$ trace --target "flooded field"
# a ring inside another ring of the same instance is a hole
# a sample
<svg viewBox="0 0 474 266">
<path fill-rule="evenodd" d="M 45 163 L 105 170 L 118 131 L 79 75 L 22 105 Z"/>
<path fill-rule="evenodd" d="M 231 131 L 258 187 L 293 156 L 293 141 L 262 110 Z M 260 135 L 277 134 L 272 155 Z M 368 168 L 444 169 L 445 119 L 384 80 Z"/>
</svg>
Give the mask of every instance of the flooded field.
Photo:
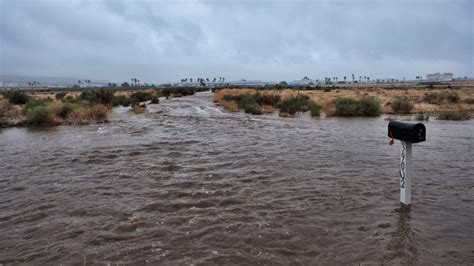
<svg viewBox="0 0 474 266">
<path fill-rule="evenodd" d="M 131 114 L 125 107 L 116 108 L 109 118 L 110 123 L 90 126 L 63 126 L 47 129 L 12 128 L 0 130 L 0 263 L 66 264 L 124 263 L 221 264 L 279 264 L 404 263 L 437 264 L 474 263 L 474 121 L 459 122 L 427 121 L 427 142 L 414 145 L 413 205 L 409 211 L 399 210 L 398 170 L 400 143 L 389 147 L 384 118 L 350 119 L 333 118 L 315 119 L 302 115 L 296 118 L 281 118 L 276 115 L 253 116 L 242 113 L 229 113 L 211 103 L 211 93 L 199 93 L 194 96 L 165 100 L 148 108 L 148 113 L 140 115 Z"/>
</svg>

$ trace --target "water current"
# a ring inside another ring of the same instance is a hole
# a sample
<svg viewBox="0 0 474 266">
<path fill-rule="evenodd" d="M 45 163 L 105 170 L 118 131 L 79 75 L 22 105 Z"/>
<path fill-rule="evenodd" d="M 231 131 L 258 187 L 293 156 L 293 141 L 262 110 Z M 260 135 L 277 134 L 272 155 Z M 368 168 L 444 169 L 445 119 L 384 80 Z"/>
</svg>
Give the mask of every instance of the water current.
<svg viewBox="0 0 474 266">
<path fill-rule="evenodd" d="M 410 209 L 399 208 L 399 165 L 400 141 L 390 146 L 386 134 L 388 122 L 383 118 L 325 118 L 315 119 L 303 114 L 295 118 L 281 118 L 277 114 L 257 116 L 228 112 L 212 103 L 210 91 L 187 97 L 161 100 L 160 104 L 148 106 L 146 114 L 132 114 L 127 107 L 116 107 L 105 124 L 82 126 L 62 126 L 51 128 L 12 128 L 0 130 L 0 263 L 57 264 L 218 264 L 356 264 L 360 263 L 419 264 L 474 264 L 474 121 L 452 122 L 432 120 L 426 123 L 428 141 L 413 145 L 413 202 Z"/>
</svg>

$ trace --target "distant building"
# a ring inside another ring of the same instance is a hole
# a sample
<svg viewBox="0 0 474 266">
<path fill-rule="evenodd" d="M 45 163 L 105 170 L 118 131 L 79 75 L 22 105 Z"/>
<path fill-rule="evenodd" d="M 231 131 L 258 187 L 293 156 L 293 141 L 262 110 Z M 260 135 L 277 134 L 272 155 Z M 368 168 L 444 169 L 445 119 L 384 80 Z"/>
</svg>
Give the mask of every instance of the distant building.
<svg viewBox="0 0 474 266">
<path fill-rule="evenodd" d="M 453 73 L 436 73 L 432 74 L 427 74 L 426 77 L 428 81 L 445 81 L 452 80 L 453 78 Z"/>
<path fill-rule="evenodd" d="M 18 87 L 18 83 L 14 82 L 10 82 L 9 83 L 5 83 L 4 82 L 3 87 Z"/>
</svg>

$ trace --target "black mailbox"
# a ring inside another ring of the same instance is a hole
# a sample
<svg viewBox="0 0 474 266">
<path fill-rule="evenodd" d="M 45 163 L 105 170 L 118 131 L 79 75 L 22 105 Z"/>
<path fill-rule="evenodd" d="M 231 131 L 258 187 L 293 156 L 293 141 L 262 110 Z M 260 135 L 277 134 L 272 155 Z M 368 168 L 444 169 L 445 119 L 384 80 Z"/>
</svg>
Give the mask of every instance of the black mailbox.
<svg viewBox="0 0 474 266">
<path fill-rule="evenodd" d="M 412 124 L 414 123 L 407 123 L 396 121 L 390 121 L 388 127 L 388 137 L 392 138 L 407 142 L 416 143 L 421 142 L 426 140 L 426 129 L 424 124 L 420 123 Z"/>
</svg>

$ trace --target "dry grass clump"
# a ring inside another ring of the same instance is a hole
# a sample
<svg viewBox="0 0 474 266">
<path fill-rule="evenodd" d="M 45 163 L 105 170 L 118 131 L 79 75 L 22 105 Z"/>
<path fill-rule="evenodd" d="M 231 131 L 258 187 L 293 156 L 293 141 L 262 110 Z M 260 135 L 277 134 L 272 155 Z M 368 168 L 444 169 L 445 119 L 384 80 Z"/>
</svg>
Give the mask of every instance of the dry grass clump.
<svg viewBox="0 0 474 266">
<path fill-rule="evenodd" d="M 439 92 L 428 92 L 424 94 L 423 100 L 424 102 L 432 104 L 438 104 L 438 105 L 446 103 L 456 103 L 460 101 L 460 97 L 457 92 L 449 91 L 443 91 Z"/>
<path fill-rule="evenodd" d="M 474 104 L 474 98 L 466 98 L 464 101 L 465 104 Z"/>
<path fill-rule="evenodd" d="M 4 99 L 0 99 L 0 127 L 4 127 L 13 126 L 19 124 L 22 120 L 22 118 L 21 109 L 14 105 L 10 103 L 9 102 L 8 100 Z"/>
<path fill-rule="evenodd" d="M 100 104 L 96 104 L 90 107 L 81 107 L 73 109 L 67 117 L 66 121 L 70 124 L 74 124 L 78 125 L 92 123 L 90 122 L 97 123 L 105 122 L 107 117 L 108 109 L 105 105 Z"/>
<path fill-rule="evenodd" d="M 468 120 L 472 117 L 471 116 L 468 112 L 464 111 L 459 112 L 453 111 L 447 111 L 443 112 L 440 112 L 438 115 L 437 119 L 442 120 L 450 120 L 457 121 Z"/>
<path fill-rule="evenodd" d="M 222 89 L 216 91 L 213 96 L 213 102 L 217 103 L 221 103 L 223 101 L 223 97 L 226 95 L 233 96 L 238 96 L 243 95 L 247 93 L 252 94 L 256 92 L 256 90 L 254 89 Z"/>
<path fill-rule="evenodd" d="M 145 112 L 145 108 L 147 108 L 143 105 L 135 104 L 134 106 L 133 104 L 131 110 L 136 114 L 141 114 Z"/>
<path fill-rule="evenodd" d="M 226 109 L 232 112 L 238 112 L 240 111 L 238 106 L 237 102 L 231 100 L 229 101 L 223 100 L 218 103 Z"/>
<path fill-rule="evenodd" d="M 240 110 L 238 103 L 234 100 L 231 99 L 235 98 L 234 99 L 243 95 L 247 94 L 251 94 L 255 93 L 256 89 L 222 89 L 216 91 L 213 96 L 213 102 L 218 104 L 222 106 L 227 110 L 233 112 L 239 112 Z"/>
</svg>

